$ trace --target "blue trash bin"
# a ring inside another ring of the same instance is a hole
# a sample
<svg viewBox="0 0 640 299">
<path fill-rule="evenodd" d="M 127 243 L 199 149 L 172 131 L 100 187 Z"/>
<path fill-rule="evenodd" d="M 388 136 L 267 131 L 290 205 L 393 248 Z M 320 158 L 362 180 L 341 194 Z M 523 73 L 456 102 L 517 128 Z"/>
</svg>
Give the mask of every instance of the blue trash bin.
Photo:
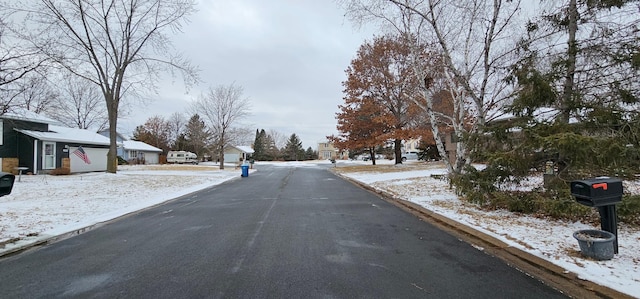
<svg viewBox="0 0 640 299">
<path fill-rule="evenodd" d="M 241 166 L 242 172 L 241 176 L 244 177 L 248 177 L 249 175 L 249 165 L 243 165 Z"/>
</svg>

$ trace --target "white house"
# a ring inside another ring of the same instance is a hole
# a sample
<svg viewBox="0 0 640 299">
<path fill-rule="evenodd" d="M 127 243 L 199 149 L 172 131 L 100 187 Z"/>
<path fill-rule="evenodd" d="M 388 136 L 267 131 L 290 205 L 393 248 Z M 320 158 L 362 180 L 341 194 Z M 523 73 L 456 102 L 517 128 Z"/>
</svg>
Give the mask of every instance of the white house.
<svg viewBox="0 0 640 299">
<path fill-rule="evenodd" d="M 118 146 L 117 151 L 118 156 L 130 163 L 141 164 L 160 164 L 160 159 L 159 157 L 162 152 L 162 150 L 141 141 L 129 140 L 117 132 L 116 137 L 116 141 Z M 108 138 L 110 136 L 108 128 L 99 132 L 98 133 Z"/>
<path fill-rule="evenodd" d="M 239 163 L 247 160 L 255 151 L 249 146 L 227 146 L 224 151 L 224 159 L 225 163 Z"/>
<path fill-rule="evenodd" d="M 123 154 L 124 154 L 123 158 L 128 161 L 133 162 L 147 164 L 159 164 L 160 162 L 159 156 L 162 152 L 162 150 L 141 141 L 127 140 L 122 141 Z"/>
</svg>

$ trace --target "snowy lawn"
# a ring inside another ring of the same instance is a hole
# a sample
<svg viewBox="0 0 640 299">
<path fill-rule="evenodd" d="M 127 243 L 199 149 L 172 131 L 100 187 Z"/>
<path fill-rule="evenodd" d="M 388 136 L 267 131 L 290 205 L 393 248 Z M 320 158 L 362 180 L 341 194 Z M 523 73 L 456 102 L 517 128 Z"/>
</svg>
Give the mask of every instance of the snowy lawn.
<svg viewBox="0 0 640 299">
<path fill-rule="evenodd" d="M 38 175 L 22 175 L 20 183 L 17 177 L 11 194 L 0 198 L 0 251 L 12 249 L 25 243 L 35 242 L 57 235 L 78 230 L 91 225 L 108 220 L 199 190 L 209 187 L 240 176 L 241 171 L 232 166 L 222 171 L 216 166 L 196 165 L 198 166 L 164 165 L 149 166 L 139 165 L 137 166 L 120 166 L 117 174 L 101 173 L 91 173 L 62 176 Z"/>
<path fill-rule="evenodd" d="M 213 165 L 181 166 L 170 165 L 120 167 L 117 174 L 93 173 L 64 176 L 22 176 L 22 182 L 16 182 L 12 194 L 0 198 L 0 252 L 77 230 L 133 212 L 240 176 L 240 170 L 231 166 L 222 172 Z M 467 225 L 491 235 L 513 246 L 550 261 L 569 271 L 580 274 L 581 278 L 599 283 L 632 296 L 640 295 L 640 252 L 637 248 L 640 244 L 640 231 L 621 224 L 618 229 L 619 241 L 619 253 L 610 261 L 595 261 L 580 256 L 578 242 L 572 236 L 574 231 L 587 228 L 599 228 L 587 223 L 569 223 L 514 214 L 504 211 L 482 211 L 467 203 L 459 201 L 446 182 L 438 177 L 445 174 L 441 165 L 413 162 L 398 166 L 392 165 L 392 161 L 382 160 L 375 168 L 368 162 L 338 161 L 336 170 L 344 175 L 417 204 L 451 219 Z M 329 161 L 268 163 L 276 166 L 289 167 L 332 167 Z M 625 189 L 640 193 L 636 185 L 625 184 Z M 533 180 L 529 184 L 536 185 L 541 181 Z"/>
</svg>

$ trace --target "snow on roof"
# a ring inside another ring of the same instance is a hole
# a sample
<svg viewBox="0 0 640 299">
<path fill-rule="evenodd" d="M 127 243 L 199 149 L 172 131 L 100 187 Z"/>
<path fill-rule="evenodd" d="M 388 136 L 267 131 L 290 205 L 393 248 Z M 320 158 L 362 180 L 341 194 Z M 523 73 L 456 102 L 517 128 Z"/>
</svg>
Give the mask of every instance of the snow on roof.
<svg viewBox="0 0 640 299">
<path fill-rule="evenodd" d="M 37 139 L 45 141 L 62 142 L 86 144 L 99 145 L 110 145 L 110 139 L 93 131 L 83 129 L 63 127 L 54 125 L 49 125 L 49 132 L 15 129 L 19 132 Z"/>
<path fill-rule="evenodd" d="M 57 121 L 29 110 L 22 108 L 15 108 L 9 111 L 8 111 L 0 116 L 0 118 L 17 120 L 21 120 L 39 123 L 56 125 L 60 125 L 61 123 Z"/>
<path fill-rule="evenodd" d="M 254 153 L 254 150 L 249 146 L 233 146 L 239 150 L 249 154 Z"/>
<path fill-rule="evenodd" d="M 125 150 L 134 150 L 150 152 L 162 152 L 162 150 L 143 142 L 139 141 L 131 140 L 124 140 L 123 142 L 123 146 Z"/>
<path fill-rule="evenodd" d="M 547 122 L 547 123 L 551 122 L 561 113 L 559 109 L 546 107 L 542 107 L 533 111 L 532 115 L 536 121 L 541 122 Z M 516 118 L 516 116 L 510 113 L 501 112 L 503 114 L 496 114 L 491 118 L 487 121 L 496 122 Z M 569 118 L 569 123 L 575 123 L 580 122 L 574 117 Z"/>
</svg>

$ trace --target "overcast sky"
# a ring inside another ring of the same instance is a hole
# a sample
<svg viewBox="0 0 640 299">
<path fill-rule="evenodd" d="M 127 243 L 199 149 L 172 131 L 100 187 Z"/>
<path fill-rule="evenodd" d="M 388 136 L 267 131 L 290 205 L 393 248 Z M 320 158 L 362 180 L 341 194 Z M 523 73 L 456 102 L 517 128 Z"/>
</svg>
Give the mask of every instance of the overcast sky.
<svg viewBox="0 0 640 299">
<path fill-rule="evenodd" d="M 256 129 L 275 130 L 287 136 L 296 133 L 303 143 L 303 147 L 317 149 L 317 143 L 328 135 L 337 133 L 335 115 L 343 98 L 341 82 L 345 80 L 345 70 L 355 56 L 358 48 L 365 40 L 373 37 L 374 31 L 357 28 L 344 16 L 344 11 L 332 1 L 302 0 L 255 0 L 203 1 L 197 5 L 198 12 L 190 18 L 191 22 L 174 39 L 174 46 L 200 68 L 203 83 L 193 88 L 186 94 L 180 78 L 175 79 L 175 84 L 166 84 L 160 91 L 159 98 L 149 103 L 133 105 L 129 116 L 119 121 L 119 130 L 129 137 L 136 126 L 141 125 L 151 116 L 158 115 L 168 118 L 173 112 L 186 112 L 190 102 L 210 86 L 235 84 L 243 87 L 245 95 L 251 102 L 251 116 L 244 122 L 254 133 Z"/>
</svg>

